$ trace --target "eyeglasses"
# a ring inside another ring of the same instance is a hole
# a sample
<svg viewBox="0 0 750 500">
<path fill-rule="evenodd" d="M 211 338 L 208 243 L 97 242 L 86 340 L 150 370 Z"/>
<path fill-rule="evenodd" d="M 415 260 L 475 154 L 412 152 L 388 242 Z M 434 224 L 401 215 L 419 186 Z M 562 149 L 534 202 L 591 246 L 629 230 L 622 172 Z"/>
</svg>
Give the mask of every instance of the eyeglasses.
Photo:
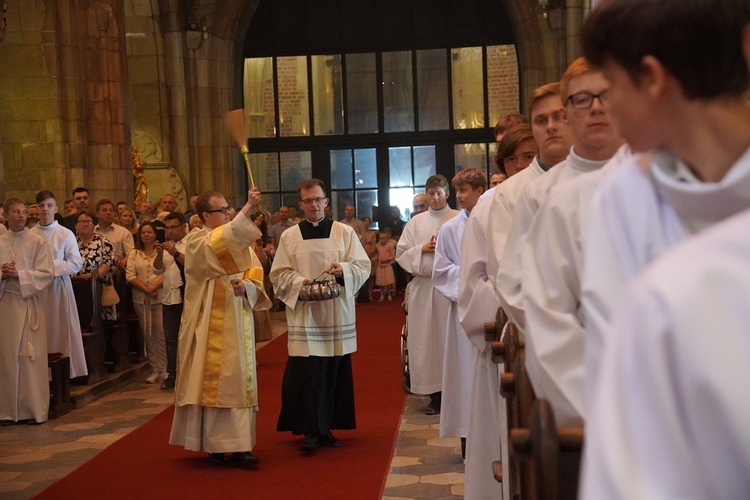
<svg viewBox="0 0 750 500">
<path fill-rule="evenodd" d="M 317 197 L 319 198 L 316 198 L 304 199 L 300 202 L 306 205 L 310 205 L 314 203 L 318 205 L 322 204 L 327 198 Z"/>
<path fill-rule="evenodd" d="M 87 219 L 81 219 L 77 221 L 77 223 L 82 224 L 92 224 L 93 222 L 93 220 Z"/>
<path fill-rule="evenodd" d="M 210 210 L 206 210 L 203 212 L 208 213 L 215 213 L 220 212 L 223 214 L 228 214 L 231 208 L 229 206 L 225 206 L 217 209 Z"/>
<path fill-rule="evenodd" d="M 571 95 L 568 97 L 567 102 L 570 102 L 575 109 L 587 109 L 592 106 L 594 99 L 598 99 L 602 105 L 606 104 L 608 96 L 608 89 L 598 94 L 593 94 L 586 92 L 582 92 Z"/>
</svg>

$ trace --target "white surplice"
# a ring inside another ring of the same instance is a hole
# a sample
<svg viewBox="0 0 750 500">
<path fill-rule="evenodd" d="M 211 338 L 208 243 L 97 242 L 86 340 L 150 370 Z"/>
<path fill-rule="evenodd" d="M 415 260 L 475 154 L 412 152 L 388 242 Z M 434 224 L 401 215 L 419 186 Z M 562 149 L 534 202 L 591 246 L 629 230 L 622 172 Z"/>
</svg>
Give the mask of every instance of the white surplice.
<svg viewBox="0 0 750 500">
<path fill-rule="evenodd" d="M 604 177 L 617 168 L 630 153 L 624 145 L 604 167 L 553 187 L 542 204 L 525 238 L 522 261 L 523 277 L 523 302 L 526 325 L 526 368 L 537 397 L 547 399 L 555 412 L 555 420 L 558 426 L 582 426 L 584 381 L 584 346 L 585 336 L 583 312 L 581 308 L 581 276 L 583 268 L 582 242 L 585 235 L 590 204 L 596 190 Z"/>
<path fill-rule="evenodd" d="M 506 411 L 499 412 L 498 368 L 492 360 L 492 352 L 485 338 L 484 323 L 491 320 L 499 305 L 493 286 L 487 274 L 487 256 L 489 252 L 487 233 L 489 228 L 494 187 L 483 194 L 469 216 L 464 229 L 461 245 L 457 308 L 459 321 L 468 339 L 473 345 L 471 362 L 474 366 L 475 375 L 471 389 L 471 408 L 466 447 L 464 493 L 465 499 L 499 498 L 503 493 L 503 486 L 494 479 L 489 463 L 503 459 L 504 469 L 507 463 L 507 455 L 503 456 L 500 437 L 506 433 Z"/>
<path fill-rule="evenodd" d="M 82 266 L 82 260 L 75 236 L 71 231 L 60 225 L 56 220 L 47 226 L 37 225 L 29 231 L 43 237 L 49 246 L 53 257 L 55 272 L 55 278 L 51 286 L 46 289 L 43 302 L 47 310 L 47 316 L 56 319 L 47 323 L 47 333 L 48 353 L 58 352 L 70 358 L 70 378 L 88 375 L 77 307 L 70 277 L 78 272 Z"/>
<path fill-rule="evenodd" d="M 286 304 L 286 317 L 289 331 L 288 338 L 288 356 L 317 356 L 324 357 L 341 356 L 355 352 L 357 347 L 355 307 L 354 295 L 369 277 L 371 263 L 353 227 L 334 221 L 328 238 L 303 239 L 300 226 L 294 226 L 282 234 L 270 273 L 276 296 Z M 334 262 L 342 266 L 344 283 L 338 299 L 317 301 L 299 301 L 299 293 L 305 279 L 314 280 Z"/>
<path fill-rule="evenodd" d="M 460 213 L 447 206 L 440 210 L 430 209 L 415 216 L 406 225 L 397 245 L 396 260 L 403 269 L 414 276 L 410 288 L 407 320 L 411 390 L 417 394 L 430 394 L 441 391 L 443 360 L 449 301 L 434 288 L 431 280 L 434 261 L 434 253 L 422 253 L 422 246 L 439 233 L 442 225 Z"/>
<path fill-rule="evenodd" d="M 613 338 L 605 344 L 598 387 L 593 396 L 586 428 L 586 451 L 580 493 L 583 500 L 613 499 L 714 499 L 731 500 L 750 497 L 750 403 L 747 397 L 750 386 L 750 338 L 747 334 L 750 317 L 747 299 L 750 294 L 750 211 L 746 211 L 707 230 L 660 256 L 635 280 L 613 318 Z"/>
<path fill-rule="evenodd" d="M 25 229 L 16 233 L 8 231 L 0 237 L 0 264 L 15 261 L 18 279 L 0 279 L 0 316 L 2 322 L 0 341 L 0 420 L 16 421 L 33 418 L 37 422 L 47 422 L 49 407 L 49 388 L 46 327 L 46 308 L 42 303 L 46 288 L 53 282 L 55 275 L 54 265 L 51 252 L 43 238 Z"/>
<path fill-rule="evenodd" d="M 473 345 L 463 330 L 458 319 L 457 304 L 461 242 L 464 228 L 470 213 L 464 209 L 455 217 L 444 224 L 439 234 L 435 250 L 432 280 L 433 286 L 450 301 L 446 330 L 443 364 L 442 393 L 439 433 L 441 437 L 466 437 L 469 423 L 471 407 L 471 392 L 476 364 L 473 361 Z"/>
<path fill-rule="evenodd" d="M 686 238 L 750 206 L 750 147 L 719 182 L 708 183 L 699 181 L 685 164 L 668 151 L 663 150 L 625 160 L 623 165 L 603 181 L 592 202 L 588 231 L 584 243 L 583 304 L 586 321 L 586 396 L 599 378 L 599 369 L 604 346 L 610 335 L 611 312 L 619 305 L 626 286 L 648 263 L 668 249 Z"/>
<path fill-rule="evenodd" d="M 542 202 L 552 187 L 582 174 L 596 170 L 604 166 L 607 161 L 594 161 L 585 159 L 576 154 L 572 145 L 566 159 L 552 167 L 547 173 L 531 180 L 527 183 L 513 210 L 511 226 L 498 265 L 494 282 L 501 305 L 512 321 L 522 330 L 526 329 L 523 304 L 522 258 L 524 254 L 525 236 Z"/>
<path fill-rule="evenodd" d="M 530 180 L 544 174 L 536 156 L 529 166 L 501 184 L 484 193 L 472 211 L 464 231 L 461 250 L 461 264 L 459 272 L 459 295 L 457 304 L 459 320 L 469 339 L 475 346 L 474 356 L 475 374 L 471 400 L 471 413 L 468 432 L 465 474 L 465 497 L 469 499 L 478 498 L 497 498 L 501 493 L 507 498 L 509 494 L 508 482 L 501 485 L 494 479 L 490 463 L 502 459 L 504 475 L 508 477 L 508 451 L 506 439 L 507 429 L 505 400 L 499 396 L 499 375 L 504 369 L 504 364 L 494 364 L 489 343 L 485 340 L 484 323 L 494 321 L 499 304 L 494 283 L 499 257 L 511 224 L 513 208 L 524 187 Z"/>
</svg>

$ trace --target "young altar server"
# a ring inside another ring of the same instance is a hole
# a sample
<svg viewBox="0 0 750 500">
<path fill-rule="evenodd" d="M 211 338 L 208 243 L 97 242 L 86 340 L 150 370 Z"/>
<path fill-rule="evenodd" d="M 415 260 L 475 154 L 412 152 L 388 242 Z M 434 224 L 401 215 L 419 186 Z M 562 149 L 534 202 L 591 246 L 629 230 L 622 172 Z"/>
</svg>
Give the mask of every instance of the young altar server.
<svg viewBox="0 0 750 500">
<path fill-rule="evenodd" d="M 407 322 L 409 337 L 409 351 L 411 391 L 417 394 L 430 394 L 430 402 L 424 411 L 428 415 L 440 414 L 445 333 L 448 317 L 449 301 L 434 288 L 431 279 L 433 270 L 435 247 L 441 227 L 459 213 L 447 204 L 449 189 L 448 180 L 439 173 L 428 178 L 425 184 L 425 190 L 429 200 L 429 209 L 413 217 L 405 227 L 397 246 L 396 260 L 403 269 L 414 276 L 410 288 Z"/>
<path fill-rule="evenodd" d="M 55 278 L 54 264 L 49 247 L 40 236 L 31 233 L 25 228 L 27 209 L 25 202 L 17 198 L 10 198 L 4 202 L 4 209 L 8 219 L 8 231 L 0 237 L 0 315 L 3 325 L 0 343 L 0 421 L 33 421 L 37 423 L 47 422 L 50 401 L 48 371 L 46 325 L 47 321 L 46 307 L 40 303 L 47 288 Z"/>
<path fill-rule="evenodd" d="M 572 143 L 567 158 L 551 168 L 543 175 L 528 182 L 516 204 L 506 242 L 499 261 L 495 281 L 496 290 L 502 306 L 509 317 L 519 328 L 525 330 L 523 281 L 522 276 L 522 259 L 524 255 L 525 236 L 541 204 L 551 187 L 582 174 L 599 169 L 613 156 L 622 143 L 622 139 L 612 123 L 605 108 L 609 84 L 600 72 L 583 58 L 577 58 L 568 68 L 560 81 L 561 99 L 563 106 L 560 110 L 561 119 L 569 128 Z"/>
<path fill-rule="evenodd" d="M 475 168 L 467 168 L 455 175 L 451 183 L 456 192 L 456 198 L 462 209 L 458 215 L 444 224 L 438 236 L 435 251 L 432 281 L 434 288 L 449 300 L 448 317 L 446 327 L 442 382 L 442 407 L 440 417 L 440 437 L 460 437 L 465 456 L 466 440 L 471 408 L 471 391 L 475 370 L 472 354 L 473 346 L 463 330 L 458 320 L 456 301 L 458 296 L 458 276 L 459 272 L 461 243 L 464 228 L 469 215 L 487 185 L 487 179 L 483 172 Z"/>
<path fill-rule="evenodd" d="M 465 495 L 468 499 L 495 497 L 501 489 L 487 464 L 500 459 L 501 445 L 503 465 L 507 476 L 507 442 L 500 437 L 505 435 L 505 404 L 498 391 L 498 370 L 502 370 L 502 365 L 495 365 L 484 332 L 484 323 L 494 321 L 499 302 L 495 290 L 494 282 L 497 266 L 497 244 L 505 245 L 504 235 L 510 227 L 513 207 L 524 186 L 532 179 L 542 175 L 549 166 L 563 159 L 570 147 L 567 126 L 560 121 L 559 111 L 561 106 L 558 82 L 537 87 L 531 95 L 530 114 L 533 124 L 531 128 L 515 127 L 504 136 L 498 147 L 498 155 L 520 150 L 529 137 L 537 143 L 539 152 L 529 166 L 483 195 L 467 222 L 462 241 L 462 263 L 459 270 L 459 285 L 458 308 L 459 319 L 467 335 L 477 349 L 476 356 L 477 369 L 472 396 L 472 418 L 467 439 Z M 525 138 L 512 150 L 506 141 L 514 136 Z M 508 495 L 507 482 L 502 485 Z"/>
<path fill-rule="evenodd" d="M 746 362 L 750 344 L 746 329 L 750 323 L 750 310 L 745 304 L 750 288 L 750 210 L 742 213 L 716 225 L 659 257 L 636 279 L 613 319 L 614 337 L 607 343 L 602 362 L 601 381 L 597 387 L 586 428 L 587 456 L 581 491 L 583 499 L 669 498 L 720 499 L 747 498 L 750 493 L 750 435 L 747 430 L 750 409 L 745 396 L 750 388 L 750 365 Z"/>
<path fill-rule="evenodd" d="M 74 234 L 55 220 L 54 216 L 58 211 L 57 201 L 52 191 L 40 191 L 36 196 L 37 206 L 39 207 L 40 223 L 29 231 L 44 238 L 51 250 L 55 269 L 55 278 L 51 286 L 47 288 L 43 301 L 50 317 L 56 318 L 46 324 L 48 353 L 60 353 L 70 358 L 70 378 L 88 375 L 77 307 L 70 277 L 79 271 L 83 263 Z"/>
<path fill-rule="evenodd" d="M 677 0 L 636 0 L 604 3 L 597 7 L 587 20 L 583 33 L 585 56 L 601 68 L 610 83 L 610 109 L 624 137 L 636 152 L 653 148 L 653 152 L 627 163 L 604 180 L 593 202 L 584 249 L 583 303 L 587 326 L 585 371 L 587 423 L 592 429 L 614 423 L 599 420 L 597 408 L 604 403 L 604 381 L 610 379 L 609 353 L 617 346 L 634 341 L 625 329 L 612 328 L 612 319 L 631 280 L 651 262 L 682 241 L 750 207 L 750 109 L 746 104 L 750 77 L 744 54 L 750 35 L 750 3 L 743 0 L 718 0 L 688 3 Z M 584 459 L 584 498 L 632 498 L 632 490 L 622 494 L 612 473 L 630 479 L 637 457 L 606 442 L 593 442 L 588 435 Z M 736 498 L 738 493 L 720 494 L 723 485 L 693 479 L 702 473 L 697 468 L 682 469 L 676 462 L 674 470 L 660 463 L 667 475 L 658 479 L 669 489 L 665 496 Z M 634 383 L 627 386 L 638 403 L 618 417 L 645 431 L 659 422 L 641 422 L 635 414 L 649 406 L 649 393 L 669 383 L 663 378 L 648 380 L 657 387 L 645 389 Z M 727 420 L 698 426 L 668 451 L 670 459 L 690 459 L 682 454 L 702 453 L 699 433 L 732 427 Z M 680 274 L 670 274 L 669 293 L 696 293 L 698 304 L 718 299 L 700 288 L 684 290 Z M 678 432 L 677 425 L 694 422 L 681 407 L 668 432 Z M 655 312 L 642 320 L 658 323 L 670 309 L 666 302 Z M 730 459 L 707 464 L 731 475 Z M 676 328 L 672 346 L 679 351 L 682 328 Z M 707 391 L 706 408 L 715 403 L 713 391 Z M 718 367 L 725 367 L 735 369 L 724 357 Z M 647 482 L 643 487 L 644 493 L 657 486 Z M 663 456 L 649 447 L 655 460 Z M 645 356 L 657 356 L 657 352 L 646 351 Z M 602 445 L 612 450 L 601 454 Z M 748 496 L 746 487 L 738 496 Z M 710 334 L 705 344 L 710 350 Z M 686 337 L 693 330 L 685 328 Z"/>
</svg>

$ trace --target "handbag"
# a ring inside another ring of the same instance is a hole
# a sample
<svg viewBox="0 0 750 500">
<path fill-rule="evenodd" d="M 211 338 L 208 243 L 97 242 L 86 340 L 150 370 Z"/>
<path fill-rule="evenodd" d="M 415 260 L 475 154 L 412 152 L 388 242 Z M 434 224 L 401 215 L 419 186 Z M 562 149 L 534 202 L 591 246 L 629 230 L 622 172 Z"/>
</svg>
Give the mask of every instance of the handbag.
<svg viewBox="0 0 750 500">
<path fill-rule="evenodd" d="M 107 285 L 102 288 L 101 305 L 104 306 L 113 306 L 119 303 L 120 299 L 115 289 L 114 285 Z"/>
</svg>

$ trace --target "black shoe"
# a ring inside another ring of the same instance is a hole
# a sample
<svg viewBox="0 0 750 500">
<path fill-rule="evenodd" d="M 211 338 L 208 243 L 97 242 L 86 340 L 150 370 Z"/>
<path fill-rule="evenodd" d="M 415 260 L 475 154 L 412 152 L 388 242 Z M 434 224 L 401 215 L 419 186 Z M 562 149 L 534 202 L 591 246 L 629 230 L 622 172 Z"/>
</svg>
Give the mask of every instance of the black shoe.
<svg viewBox="0 0 750 500">
<path fill-rule="evenodd" d="M 239 465 L 244 466 L 256 465 L 259 461 L 258 457 L 254 456 L 250 452 L 247 451 L 243 452 L 237 452 L 233 453 L 233 460 L 239 464 Z"/>
<path fill-rule="evenodd" d="M 329 431 L 328 433 L 320 438 L 320 443 L 328 447 L 339 447 L 340 444 L 338 439 L 335 438 L 333 434 Z"/>
<path fill-rule="evenodd" d="M 226 462 L 226 457 L 224 453 L 210 453 L 209 455 L 209 459 L 212 463 L 217 464 L 225 464 Z"/>
<path fill-rule="evenodd" d="M 440 414 L 441 404 L 441 392 L 437 392 L 430 395 L 431 400 L 429 404 L 425 409 L 425 414 L 431 416 Z"/>
<path fill-rule="evenodd" d="M 320 440 L 317 435 L 310 434 L 306 434 L 304 439 L 299 449 L 304 452 L 315 452 L 319 448 Z"/>
<path fill-rule="evenodd" d="M 161 384 L 160 389 L 165 391 L 172 390 L 175 388 L 175 378 L 171 375 Z"/>
</svg>

